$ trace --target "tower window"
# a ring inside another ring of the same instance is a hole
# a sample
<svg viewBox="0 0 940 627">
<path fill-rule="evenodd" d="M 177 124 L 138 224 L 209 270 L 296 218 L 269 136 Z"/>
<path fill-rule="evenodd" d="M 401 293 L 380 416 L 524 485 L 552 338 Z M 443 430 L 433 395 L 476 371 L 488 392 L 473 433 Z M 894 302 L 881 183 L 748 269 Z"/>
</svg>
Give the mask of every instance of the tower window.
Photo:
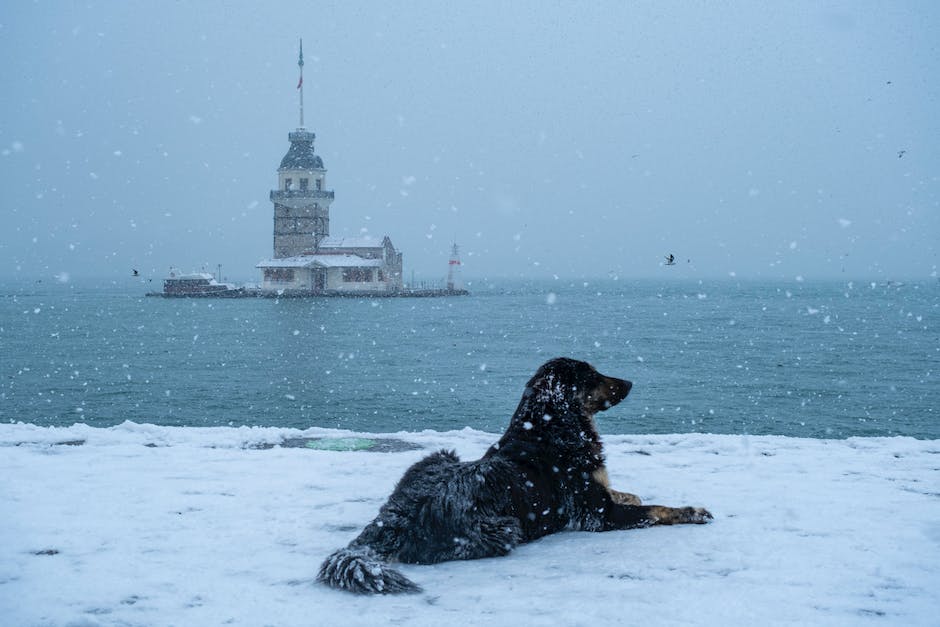
<svg viewBox="0 0 940 627">
<path fill-rule="evenodd" d="M 308 178 L 301 178 L 300 181 L 300 187 L 301 191 L 307 191 L 308 189 Z"/>
<path fill-rule="evenodd" d="M 284 183 L 284 187 L 285 191 L 290 191 L 292 187 L 292 178 L 286 178 Z"/>
<path fill-rule="evenodd" d="M 317 191 L 321 191 L 322 189 L 322 184 L 323 182 L 321 178 L 317 178 L 316 181 L 316 187 Z"/>
</svg>

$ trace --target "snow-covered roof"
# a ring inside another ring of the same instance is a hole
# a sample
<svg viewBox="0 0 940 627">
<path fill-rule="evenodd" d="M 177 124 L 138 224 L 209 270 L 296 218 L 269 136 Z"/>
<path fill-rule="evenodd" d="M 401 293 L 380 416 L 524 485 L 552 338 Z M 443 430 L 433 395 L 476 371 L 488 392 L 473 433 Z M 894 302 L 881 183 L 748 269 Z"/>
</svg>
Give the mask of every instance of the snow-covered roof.
<svg viewBox="0 0 940 627">
<path fill-rule="evenodd" d="M 317 259 L 317 264 L 326 267 L 380 267 L 384 264 L 382 259 L 368 259 L 353 255 L 332 255 L 314 255 Z"/>
<path fill-rule="evenodd" d="M 280 165 L 279 170 L 324 170 L 323 160 L 315 153 L 313 144 L 315 137 L 314 133 L 298 129 L 297 131 L 289 133 L 290 147 Z"/>
<path fill-rule="evenodd" d="M 208 273 L 202 272 L 181 273 L 171 270 L 167 278 L 171 279 L 194 280 L 203 280 L 201 279 L 211 280 L 215 279 L 214 275 Z"/>
<path fill-rule="evenodd" d="M 295 268 L 312 267 L 314 260 L 312 255 L 305 256 L 297 256 L 274 259 L 265 259 L 256 264 L 256 268 Z"/>
<path fill-rule="evenodd" d="M 275 259 L 263 260 L 256 265 L 257 268 L 283 268 L 340 267 L 381 267 L 383 263 L 382 259 L 367 259 L 354 255 L 322 254 L 324 255 L 305 255 Z"/>
<path fill-rule="evenodd" d="M 327 237 L 321 240 L 319 244 L 319 249 L 328 248 L 381 248 L 383 245 L 383 240 L 370 236 L 361 236 L 357 237 Z"/>
</svg>

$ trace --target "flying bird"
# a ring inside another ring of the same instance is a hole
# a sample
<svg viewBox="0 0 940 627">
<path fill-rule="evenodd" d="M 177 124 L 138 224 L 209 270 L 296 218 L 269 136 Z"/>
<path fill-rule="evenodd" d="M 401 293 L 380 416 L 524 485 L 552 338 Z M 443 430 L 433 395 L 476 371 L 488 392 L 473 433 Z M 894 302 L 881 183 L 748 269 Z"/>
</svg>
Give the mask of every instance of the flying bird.
<svg viewBox="0 0 940 627">
<path fill-rule="evenodd" d="M 665 265 L 675 265 L 675 258 L 673 254 L 670 254 L 665 257 L 666 263 L 665 261 Z"/>
<path fill-rule="evenodd" d="M 898 150 L 898 157 L 899 159 L 903 157 L 903 155 L 908 151 L 904 150 L 900 150 L 899 152 Z"/>
</svg>

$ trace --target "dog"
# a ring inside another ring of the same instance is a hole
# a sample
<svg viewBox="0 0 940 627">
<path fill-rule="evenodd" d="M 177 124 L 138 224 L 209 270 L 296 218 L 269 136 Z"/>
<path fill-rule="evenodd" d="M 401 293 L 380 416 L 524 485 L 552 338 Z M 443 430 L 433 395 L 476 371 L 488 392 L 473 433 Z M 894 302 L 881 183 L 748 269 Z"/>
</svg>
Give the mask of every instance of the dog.
<svg viewBox="0 0 940 627">
<path fill-rule="evenodd" d="M 334 552 L 323 563 L 316 578 L 327 586 L 361 594 L 382 594 L 420 592 L 422 588 L 391 567 L 388 562 L 426 564 L 506 555 L 516 546 L 562 530 L 604 531 L 663 525 L 708 522 L 713 516 L 704 508 L 643 505 L 636 495 L 614 490 L 609 485 L 601 440 L 594 422 L 594 414 L 614 406 L 630 393 L 632 382 L 602 375 L 588 363 L 559 357 L 543 364 L 529 381 L 505 434 L 479 460 L 462 463 L 454 452 L 439 451 L 410 466 L 375 519 L 347 547 Z"/>
</svg>

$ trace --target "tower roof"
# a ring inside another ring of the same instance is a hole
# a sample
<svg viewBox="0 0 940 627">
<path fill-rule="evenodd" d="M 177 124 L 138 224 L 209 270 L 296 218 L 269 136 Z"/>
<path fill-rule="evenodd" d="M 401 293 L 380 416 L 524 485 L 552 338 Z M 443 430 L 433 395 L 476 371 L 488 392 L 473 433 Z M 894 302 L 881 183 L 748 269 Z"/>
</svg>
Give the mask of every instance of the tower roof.
<svg viewBox="0 0 940 627">
<path fill-rule="evenodd" d="M 290 147 L 280 164 L 279 170 L 324 170 L 323 160 L 314 152 L 314 144 L 315 134 L 298 128 L 297 131 L 289 133 Z"/>
</svg>

